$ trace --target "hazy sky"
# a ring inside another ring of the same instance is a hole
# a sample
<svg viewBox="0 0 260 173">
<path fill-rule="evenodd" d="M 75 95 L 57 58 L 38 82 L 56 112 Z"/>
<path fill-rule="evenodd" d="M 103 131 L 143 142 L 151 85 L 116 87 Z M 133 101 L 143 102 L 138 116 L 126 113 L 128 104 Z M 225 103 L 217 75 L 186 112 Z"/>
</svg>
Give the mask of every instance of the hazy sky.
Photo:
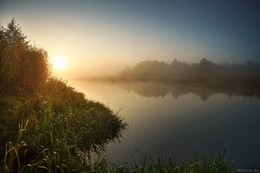
<svg viewBox="0 0 260 173">
<path fill-rule="evenodd" d="M 6 27 L 13 17 L 22 28 L 22 30 L 31 42 L 44 49 L 48 52 L 50 58 L 57 54 L 63 54 L 68 60 L 68 68 L 61 73 L 67 76 L 74 76 L 78 74 L 92 75 L 96 73 L 99 74 L 111 74 L 118 70 L 123 68 L 128 65 L 130 66 L 142 60 L 162 60 L 170 63 L 174 58 L 187 62 L 197 62 L 202 58 L 207 58 L 215 62 L 244 62 L 248 59 L 260 61 L 260 1 L 256 0 L 203 0 L 193 0 L 187 1 L 183 0 L 161 1 L 122 0 L 114 1 L 106 0 L 102 1 L 98 0 L 81 1 L 77 0 L 19 0 L 15 1 L 11 0 L 0 0 L 0 25 Z"/>
</svg>

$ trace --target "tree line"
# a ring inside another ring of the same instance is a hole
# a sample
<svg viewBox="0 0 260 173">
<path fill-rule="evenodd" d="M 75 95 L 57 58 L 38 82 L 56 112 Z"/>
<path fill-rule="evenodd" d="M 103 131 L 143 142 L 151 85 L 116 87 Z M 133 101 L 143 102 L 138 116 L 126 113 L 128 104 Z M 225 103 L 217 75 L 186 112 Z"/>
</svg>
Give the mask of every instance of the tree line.
<svg viewBox="0 0 260 173">
<path fill-rule="evenodd" d="M 49 66 L 47 59 L 47 52 L 40 48 L 38 48 L 29 44 L 29 41 L 26 40 L 26 36 L 22 33 L 19 25 L 18 25 L 13 18 L 6 28 L 2 26 L 0 28 L 0 88 L 0 92 L 12 91 L 30 91 L 38 89 L 43 87 L 47 80 L 50 74 Z"/>
<path fill-rule="evenodd" d="M 170 63 L 166 63 L 162 61 L 143 61 L 139 63 L 132 68 L 127 68 L 121 71 L 117 77 L 117 79 L 121 80 L 138 81 L 149 81 L 172 82 L 182 83 L 199 82 L 213 82 L 213 83 L 217 82 L 230 83 L 234 82 L 241 83 L 248 83 L 255 84 L 260 83 L 260 63 L 252 61 L 248 61 L 244 64 L 232 63 L 217 64 L 208 60 L 204 58 L 197 63 L 188 64 L 184 62 L 181 62 L 175 59 Z"/>
</svg>

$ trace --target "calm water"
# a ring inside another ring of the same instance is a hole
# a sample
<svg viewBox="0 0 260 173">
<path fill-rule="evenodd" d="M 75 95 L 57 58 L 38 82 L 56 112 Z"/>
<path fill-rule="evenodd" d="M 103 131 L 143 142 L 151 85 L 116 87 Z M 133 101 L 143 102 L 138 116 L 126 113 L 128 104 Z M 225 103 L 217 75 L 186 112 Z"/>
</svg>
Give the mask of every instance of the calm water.
<svg viewBox="0 0 260 173">
<path fill-rule="evenodd" d="M 120 143 L 113 143 L 109 144 L 106 154 L 111 161 L 115 163 L 126 162 L 135 151 L 139 149 L 135 155 L 137 159 L 143 154 L 147 154 L 155 158 L 162 154 L 165 158 L 170 154 L 178 161 L 189 160 L 206 155 L 216 154 L 225 148 L 227 155 L 231 157 L 236 168 L 245 169 L 249 169 L 259 168 L 260 158 L 260 100 L 255 97 L 247 97 L 236 95 L 224 94 L 220 92 L 204 91 L 196 89 L 190 92 L 181 88 L 159 84 L 143 83 L 115 84 L 78 81 L 73 81 L 69 83 L 79 91 L 84 93 L 87 98 L 99 101 L 107 105 L 116 112 L 120 110 L 119 115 L 124 118 L 129 125 L 128 130 L 124 132 Z"/>
</svg>

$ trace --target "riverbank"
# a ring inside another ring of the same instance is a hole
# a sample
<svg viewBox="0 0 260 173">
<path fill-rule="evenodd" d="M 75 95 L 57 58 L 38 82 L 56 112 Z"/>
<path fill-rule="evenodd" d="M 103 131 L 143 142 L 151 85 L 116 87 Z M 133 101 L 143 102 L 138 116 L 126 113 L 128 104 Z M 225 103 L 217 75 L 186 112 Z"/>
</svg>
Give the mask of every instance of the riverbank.
<svg viewBox="0 0 260 173">
<path fill-rule="evenodd" d="M 22 171 L 29 170 L 36 171 L 40 168 L 44 170 L 54 170 L 58 169 L 65 170 L 79 170 L 84 164 L 87 153 L 94 152 L 98 153 L 104 150 L 107 143 L 118 139 L 127 125 L 119 116 L 110 109 L 101 103 L 85 99 L 85 96 L 81 93 L 77 92 L 74 88 L 67 86 L 65 82 L 56 79 L 50 78 L 45 86 L 41 91 L 24 94 L 17 94 L 14 96 L 3 95 L 1 98 L 1 120 L 1 132 L 2 130 L 1 148 L 5 146 L 5 150 L 1 150 L 1 169 L 3 172 L 16 171 Z"/>
</svg>

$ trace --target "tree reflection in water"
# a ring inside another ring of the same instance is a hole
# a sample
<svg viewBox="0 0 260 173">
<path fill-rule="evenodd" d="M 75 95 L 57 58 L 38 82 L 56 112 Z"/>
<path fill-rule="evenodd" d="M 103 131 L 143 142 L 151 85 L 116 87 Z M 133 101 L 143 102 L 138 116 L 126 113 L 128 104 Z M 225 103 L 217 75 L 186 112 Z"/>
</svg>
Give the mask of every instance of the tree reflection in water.
<svg viewBox="0 0 260 173">
<path fill-rule="evenodd" d="M 229 96 L 253 97 L 260 98 L 260 90 L 258 87 L 249 85 L 237 84 L 230 84 L 226 85 L 222 84 L 202 84 L 204 83 L 198 84 L 188 84 L 190 83 L 182 84 L 170 84 L 155 82 L 124 82 L 120 83 L 116 83 L 119 85 L 124 89 L 129 91 L 131 90 L 138 94 L 139 95 L 145 97 L 164 97 L 168 94 L 170 93 L 174 98 L 177 98 L 182 95 L 186 94 L 191 93 L 200 97 L 201 100 L 205 101 L 210 98 L 211 95 L 219 93 L 225 94 Z"/>
</svg>

